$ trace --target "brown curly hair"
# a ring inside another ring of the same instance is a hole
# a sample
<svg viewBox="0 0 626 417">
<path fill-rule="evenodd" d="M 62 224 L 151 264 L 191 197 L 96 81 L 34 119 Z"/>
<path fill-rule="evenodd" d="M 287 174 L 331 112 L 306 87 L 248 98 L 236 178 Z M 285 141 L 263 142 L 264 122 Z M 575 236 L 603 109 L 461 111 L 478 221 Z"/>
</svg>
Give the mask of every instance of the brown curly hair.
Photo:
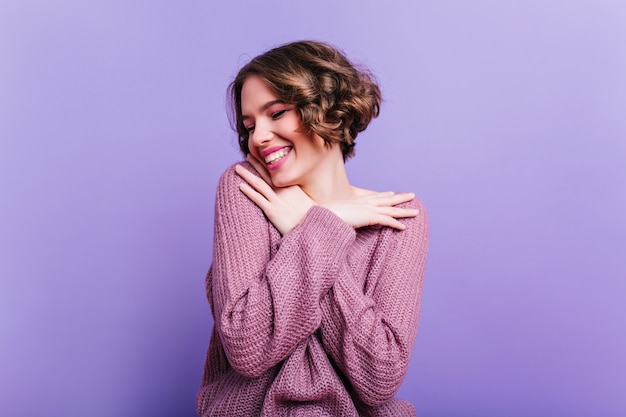
<svg viewBox="0 0 626 417">
<path fill-rule="evenodd" d="M 250 75 L 256 75 L 265 81 L 270 89 L 278 98 L 296 106 L 305 129 L 320 136 L 327 145 L 339 143 L 345 160 L 354 154 L 355 140 L 359 132 L 364 131 L 372 119 L 379 115 L 381 100 L 381 92 L 372 75 L 366 69 L 357 69 L 340 51 L 328 44 L 314 41 L 299 41 L 277 47 L 255 58 L 243 67 L 229 87 L 229 93 L 231 112 L 231 123 L 238 134 L 241 151 L 246 155 L 249 153 L 248 143 L 249 133 L 242 122 L 241 93 L 244 82 Z"/>
</svg>

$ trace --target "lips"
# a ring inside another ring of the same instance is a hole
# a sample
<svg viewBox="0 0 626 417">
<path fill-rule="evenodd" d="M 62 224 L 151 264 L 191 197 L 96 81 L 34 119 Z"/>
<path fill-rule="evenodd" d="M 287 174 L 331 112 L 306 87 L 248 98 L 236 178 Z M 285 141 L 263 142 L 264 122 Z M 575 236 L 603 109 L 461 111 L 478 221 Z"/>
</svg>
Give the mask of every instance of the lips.
<svg viewBox="0 0 626 417">
<path fill-rule="evenodd" d="M 285 147 L 275 152 L 271 153 L 264 158 L 266 164 L 270 165 L 275 163 L 284 157 L 290 152 L 291 148 L 289 147 Z"/>
<path fill-rule="evenodd" d="M 264 150 L 260 152 L 260 154 L 264 161 L 267 169 L 271 171 L 277 170 L 279 168 L 285 163 L 291 154 L 292 146 L 276 146 Z"/>
<path fill-rule="evenodd" d="M 274 146 L 272 147 L 271 147 L 261 151 L 260 153 L 263 158 L 267 157 L 267 156 L 284 148 L 290 147 L 288 146 Z"/>
</svg>

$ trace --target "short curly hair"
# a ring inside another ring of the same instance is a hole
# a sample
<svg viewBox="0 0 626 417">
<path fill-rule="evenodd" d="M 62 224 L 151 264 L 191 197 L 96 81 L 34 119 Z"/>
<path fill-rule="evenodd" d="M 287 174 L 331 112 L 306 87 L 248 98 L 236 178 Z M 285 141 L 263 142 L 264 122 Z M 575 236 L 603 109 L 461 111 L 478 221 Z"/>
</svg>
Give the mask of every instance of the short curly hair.
<svg viewBox="0 0 626 417">
<path fill-rule="evenodd" d="M 249 133 L 243 123 L 241 105 L 241 94 L 244 82 L 249 76 L 256 75 L 265 81 L 272 92 L 280 99 L 296 106 L 304 128 L 322 138 L 327 146 L 336 142 L 340 145 L 344 160 L 353 156 L 356 136 L 366 128 L 371 120 L 379 115 L 381 100 L 381 92 L 372 74 L 365 69 L 358 68 L 353 64 L 339 51 L 329 44 L 313 41 L 298 41 L 274 48 L 253 59 L 241 69 L 229 88 L 229 95 L 231 112 L 231 122 L 238 135 L 240 149 L 246 156 L 249 152 L 248 143 Z"/>
</svg>

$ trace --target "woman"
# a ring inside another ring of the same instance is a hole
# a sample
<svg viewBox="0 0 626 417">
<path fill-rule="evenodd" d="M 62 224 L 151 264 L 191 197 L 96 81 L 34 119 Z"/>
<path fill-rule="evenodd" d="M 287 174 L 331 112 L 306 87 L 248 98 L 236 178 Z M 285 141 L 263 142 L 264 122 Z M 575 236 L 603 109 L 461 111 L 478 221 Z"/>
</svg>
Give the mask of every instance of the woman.
<svg viewBox="0 0 626 417">
<path fill-rule="evenodd" d="M 201 388 L 196 398 L 200 416 L 414 416 L 412 404 L 393 398 L 406 372 L 417 328 L 422 279 L 427 249 L 427 223 L 424 209 L 412 193 L 373 192 L 350 185 L 343 162 L 353 154 L 355 138 L 379 112 L 380 90 L 367 73 L 356 69 L 342 54 L 329 45 L 307 41 L 288 44 L 266 52 L 242 68 L 230 88 L 236 127 L 246 162 L 230 167 L 220 178 L 216 196 L 213 264 L 207 276 L 207 294 L 215 322 L 209 347 Z"/>
</svg>

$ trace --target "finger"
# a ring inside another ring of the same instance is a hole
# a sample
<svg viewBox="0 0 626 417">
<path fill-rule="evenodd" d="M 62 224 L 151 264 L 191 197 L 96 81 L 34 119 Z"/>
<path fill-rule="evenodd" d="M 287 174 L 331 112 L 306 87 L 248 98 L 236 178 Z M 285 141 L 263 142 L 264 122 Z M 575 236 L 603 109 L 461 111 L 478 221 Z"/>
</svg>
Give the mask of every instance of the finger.
<svg viewBox="0 0 626 417">
<path fill-rule="evenodd" d="M 392 196 L 396 193 L 392 191 L 386 191 L 384 192 L 372 192 L 368 194 L 364 195 L 368 197 L 381 198 L 387 198 Z"/>
<path fill-rule="evenodd" d="M 376 223 L 381 225 L 384 226 L 390 227 L 399 230 L 404 230 L 406 229 L 406 225 L 404 224 L 392 217 L 384 215 L 381 215 L 376 217 Z"/>
<path fill-rule="evenodd" d="M 264 165 L 255 157 L 250 153 L 246 156 L 246 158 L 249 163 L 253 165 L 253 166 L 265 181 L 270 185 L 272 185 L 271 177 L 270 176 L 268 171 Z"/>
<path fill-rule="evenodd" d="M 391 191 L 386 191 L 388 192 L 375 192 L 368 195 L 363 196 L 364 199 L 375 204 L 378 204 L 379 202 L 388 200 L 388 199 L 393 197 L 397 194 L 396 193 Z"/>
<path fill-rule="evenodd" d="M 247 183 L 241 183 L 239 187 L 242 192 L 254 203 L 265 212 L 269 205 L 269 201 L 260 193 L 253 188 Z"/>
<path fill-rule="evenodd" d="M 236 165 L 235 170 L 238 175 L 242 178 L 252 187 L 261 194 L 268 200 L 272 199 L 276 195 L 270 185 L 261 178 L 255 175 L 247 169 L 240 165 Z"/>
<path fill-rule="evenodd" d="M 379 207 L 379 213 L 388 216 L 395 218 L 406 218 L 415 217 L 420 214 L 418 209 L 402 208 L 394 207 Z"/>
<path fill-rule="evenodd" d="M 388 197 L 377 199 L 377 205 L 384 205 L 393 206 L 407 202 L 415 199 L 415 193 L 398 193 Z"/>
<path fill-rule="evenodd" d="M 363 193 L 353 198 L 353 200 L 364 200 L 362 199 L 368 200 L 380 198 L 386 198 L 396 194 L 392 191 L 379 192 L 377 191 L 363 190 Z"/>
</svg>

